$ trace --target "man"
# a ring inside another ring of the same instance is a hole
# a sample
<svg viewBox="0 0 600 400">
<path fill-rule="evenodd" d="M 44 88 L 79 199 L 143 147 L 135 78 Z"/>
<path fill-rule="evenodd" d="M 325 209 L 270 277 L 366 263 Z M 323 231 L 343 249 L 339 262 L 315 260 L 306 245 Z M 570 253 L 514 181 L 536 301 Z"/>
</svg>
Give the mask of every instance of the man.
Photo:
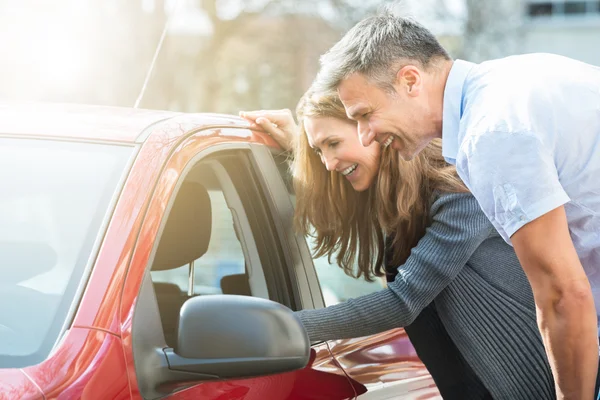
<svg viewBox="0 0 600 400">
<path fill-rule="evenodd" d="M 510 57 L 477 65 L 459 60 L 453 61 L 431 33 L 416 22 L 389 14 L 384 14 L 363 20 L 346 34 L 321 60 L 321 70 L 314 84 L 317 89 L 338 91 L 350 119 L 356 120 L 362 144 L 368 146 L 373 140 L 390 144 L 408 161 L 433 139 L 442 138 L 445 159 L 456 166 L 459 174 L 473 193 L 488 217 L 505 240 L 513 245 L 533 288 L 538 314 L 538 323 L 554 374 L 558 398 L 592 400 L 598 367 L 598 312 L 600 304 L 600 68 L 555 55 L 537 54 Z"/>
</svg>

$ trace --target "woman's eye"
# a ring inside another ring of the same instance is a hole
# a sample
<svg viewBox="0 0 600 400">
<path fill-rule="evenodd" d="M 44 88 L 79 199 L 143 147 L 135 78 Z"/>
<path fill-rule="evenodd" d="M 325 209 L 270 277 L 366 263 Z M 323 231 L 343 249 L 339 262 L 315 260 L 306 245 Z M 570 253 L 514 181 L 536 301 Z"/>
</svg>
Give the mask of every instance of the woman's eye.
<svg viewBox="0 0 600 400">
<path fill-rule="evenodd" d="M 330 148 L 334 148 L 340 143 L 336 141 L 334 142 L 330 142 L 329 145 Z"/>
</svg>

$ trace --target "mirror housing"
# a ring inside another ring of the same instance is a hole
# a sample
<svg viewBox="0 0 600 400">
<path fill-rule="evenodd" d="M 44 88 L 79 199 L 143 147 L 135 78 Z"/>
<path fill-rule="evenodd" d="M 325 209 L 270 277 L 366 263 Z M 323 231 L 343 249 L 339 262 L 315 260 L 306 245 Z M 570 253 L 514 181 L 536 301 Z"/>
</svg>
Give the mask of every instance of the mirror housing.
<svg viewBox="0 0 600 400">
<path fill-rule="evenodd" d="M 285 372 L 305 367 L 309 363 L 311 351 L 306 331 L 294 313 L 284 306 L 269 300 L 245 296 L 223 295 L 198 296 L 188 300 L 180 311 L 179 331 L 180 343 L 175 350 L 167 346 L 159 311 L 150 274 L 145 274 L 132 322 L 132 342 L 136 375 L 140 392 L 144 399 L 159 399 L 202 382 L 230 378 L 240 378 Z"/>
<path fill-rule="evenodd" d="M 186 301 L 180 312 L 177 349 L 164 349 L 171 370 L 205 375 L 218 379 L 242 378 L 286 372 L 303 368 L 308 364 L 310 353 L 310 344 L 308 336 L 302 324 L 296 315 L 286 307 L 270 300 L 246 296 L 230 295 L 212 295 L 195 297 Z"/>
</svg>

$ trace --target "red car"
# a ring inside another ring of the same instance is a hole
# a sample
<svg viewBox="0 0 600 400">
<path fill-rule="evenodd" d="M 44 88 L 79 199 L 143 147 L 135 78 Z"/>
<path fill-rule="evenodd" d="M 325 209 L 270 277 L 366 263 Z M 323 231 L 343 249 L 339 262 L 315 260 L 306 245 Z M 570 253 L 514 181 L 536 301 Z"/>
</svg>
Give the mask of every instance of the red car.
<svg viewBox="0 0 600 400">
<path fill-rule="evenodd" d="M 291 310 L 324 307 L 322 291 L 305 238 L 294 233 L 292 225 L 293 201 L 284 156 L 270 137 L 249 130 L 245 122 L 230 115 L 192 114 L 107 107 L 21 104 L 0 107 L 0 399 L 205 399 L 210 400 L 257 399 L 439 399 L 437 388 L 401 329 L 359 339 L 312 344 Z"/>
</svg>

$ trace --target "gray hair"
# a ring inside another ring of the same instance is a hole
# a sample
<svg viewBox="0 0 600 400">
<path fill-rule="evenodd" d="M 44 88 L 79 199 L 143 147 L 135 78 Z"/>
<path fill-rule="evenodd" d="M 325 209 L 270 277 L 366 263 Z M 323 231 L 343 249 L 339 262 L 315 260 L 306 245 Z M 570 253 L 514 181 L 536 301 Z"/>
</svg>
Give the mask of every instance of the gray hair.
<svg viewBox="0 0 600 400">
<path fill-rule="evenodd" d="M 397 16 L 390 11 L 364 19 L 347 32 L 342 39 L 320 58 L 321 68 L 314 83 L 315 90 L 326 91 L 336 90 L 342 80 L 354 73 L 361 73 L 372 81 L 385 89 L 390 89 L 395 79 L 397 70 L 400 64 L 409 62 L 418 63 L 423 68 L 429 68 L 434 61 L 441 59 L 450 60 L 450 56 L 430 31 L 412 19 Z"/>
</svg>

